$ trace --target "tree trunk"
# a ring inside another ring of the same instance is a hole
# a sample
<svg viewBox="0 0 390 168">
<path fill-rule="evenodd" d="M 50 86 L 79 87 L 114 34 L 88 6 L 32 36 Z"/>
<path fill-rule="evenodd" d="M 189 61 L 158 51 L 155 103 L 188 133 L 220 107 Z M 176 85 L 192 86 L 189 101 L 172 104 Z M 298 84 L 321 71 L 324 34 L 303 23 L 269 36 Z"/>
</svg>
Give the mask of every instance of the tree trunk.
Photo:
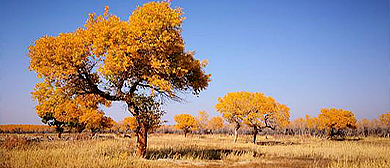
<svg viewBox="0 0 390 168">
<path fill-rule="evenodd" d="M 56 128 L 56 130 L 59 134 L 58 133 L 58 138 L 61 139 L 61 135 L 63 131 L 63 128 L 60 126 L 56 126 L 55 130 Z"/>
<path fill-rule="evenodd" d="M 137 147 L 138 149 L 137 154 L 142 157 L 145 157 L 146 153 L 147 143 L 147 129 L 145 123 L 141 122 L 139 122 L 139 130 L 137 132 Z"/>
<path fill-rule="evenodd" d="M 186 138 L 187 135 L 187 131 L 185 129 L 184 134 Z"/>
<path fill-rule="evenodd" d="M 236 143 L 238 138 L 238 131 L 239 127 L 237 128 L 236 126 L 235 131 L 234 143 Z"/>
<path fill-rule="evenodd" d="M 258 132 L 258 131 L 255 127 L 253 134 L 253 143 L 256 144 L 256 139 Z"/>
</svg>

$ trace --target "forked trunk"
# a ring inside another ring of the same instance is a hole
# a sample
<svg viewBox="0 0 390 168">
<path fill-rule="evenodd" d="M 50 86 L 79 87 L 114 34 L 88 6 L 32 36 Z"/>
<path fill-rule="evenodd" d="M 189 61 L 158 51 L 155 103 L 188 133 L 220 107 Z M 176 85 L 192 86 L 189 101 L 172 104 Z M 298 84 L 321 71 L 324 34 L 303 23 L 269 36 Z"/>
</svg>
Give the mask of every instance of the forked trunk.
<svg viewBox="0 0 390 168">
<path fill-rule="evenodd" d="M 137 132 L 137 154 L 142 157 L 145 157 L 146 153 L 147 143 L 147 129 L 145 123 L 140 122 L 139 125 L 139 130 Z"/>
</svg>

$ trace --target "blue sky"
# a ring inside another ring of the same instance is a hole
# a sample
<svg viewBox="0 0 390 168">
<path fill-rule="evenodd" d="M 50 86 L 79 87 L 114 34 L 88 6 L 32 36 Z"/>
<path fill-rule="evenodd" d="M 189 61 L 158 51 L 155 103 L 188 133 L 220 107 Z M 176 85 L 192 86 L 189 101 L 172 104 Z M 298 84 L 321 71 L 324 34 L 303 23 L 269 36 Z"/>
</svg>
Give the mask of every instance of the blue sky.
<svg viewBox="0 0 390 168">
<path fill-rule="evenodd" d="M 195 115 L 201 110 L 205 110 L 212 116 L 218 115 L 214 108 L 218 98 L 229 92 L 242 91 L 261 92 L 271 96 L 291 108 L 292 119 L 308 114 L 316 116 L 321 108 L 341 108 L 353 111 L 357 118 L 373 118 L 390 110 L 389 70 L 390 38 L 389 0 L 299 0 L 293 1 L 289 0 L 197 1 L 174 0 L 171 5 L 182 7 L 186 18 L 182 28 L 187 50 L 195 50 L 197 58 L 210 60 L 206 72 L 212 74 L 212 80 L 208 89 L 198 96 L 186 95 L 186 103 L 171 102 L 163 106 L 167 113 L 164 118 L 174 125 L 173 116 L 179 113 L 187 113 Z M 102 14 L 105 5 L 110 6 L 110 12 L 126 20 L 136 6 L 149 1 L 125 1 L 121 0 L 103 1 L 87 1 L 1 0 L 0 5 L 0 124 L 23 123 L 41 124 L 34 110 L 35 103 L 30 94 L 38 80 L 35 73 L 28 70 L 29 61 L 27 47 L 40 37 L 47 35 L 57 35 L 61 32 L 71 32 L 83 25 L 89 13 Z M 114 103 L 113 107 L 105 111 L 117 121 L 129 115 L 120 103 Z"/>
</svg>

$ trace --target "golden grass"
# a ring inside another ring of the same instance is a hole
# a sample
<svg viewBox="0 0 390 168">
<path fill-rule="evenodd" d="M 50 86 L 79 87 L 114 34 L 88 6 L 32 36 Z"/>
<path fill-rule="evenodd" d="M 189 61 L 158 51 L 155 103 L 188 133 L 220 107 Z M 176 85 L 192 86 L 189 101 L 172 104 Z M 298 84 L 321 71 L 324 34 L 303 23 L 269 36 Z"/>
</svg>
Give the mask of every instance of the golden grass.
<svg viewBox="0 0 390 168">
<path fill-rule="evenodd" d="M 185 138 L 181 135 L 153 134 L 149 136 L 147 159 L 143 159 L 134 155 L 135 147 L 135 138 L 119 138 L 103 140 L 104 139 L 95 139 L 76 141 L 47 141 L 30 143 L 22 148 L 4 148 L 4 141 L 0 148 L 0 167 L 327 167 L 332 168 L 339 167 L 344 168 L 365 167 L 379 168 L 390 167 L 390 139 L 378 138 L 366 138 L 356 141 L 332 141 L 323 139 L 308 137 L 269 137 L 267 140 L 265 136 L 258 139 L 259 144 L 257 145 L 250 143 L 251 136 L 241 136 L 238 143 L 234 144 L 231 136 L 223 135 L 204 135 L 200 136 L 194 135 Z"/>
</svg>

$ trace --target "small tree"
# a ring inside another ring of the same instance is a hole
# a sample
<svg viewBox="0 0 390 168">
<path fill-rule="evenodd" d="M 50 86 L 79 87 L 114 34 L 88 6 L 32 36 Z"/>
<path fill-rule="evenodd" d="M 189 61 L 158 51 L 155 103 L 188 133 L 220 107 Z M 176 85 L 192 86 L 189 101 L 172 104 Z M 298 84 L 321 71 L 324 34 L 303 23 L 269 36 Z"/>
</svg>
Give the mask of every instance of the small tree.
<svg viewBox="0 0 390 168">
<path fill-rule="evenodd" d="M 318 116 L 320 127 L 326 129 L 328 132 L 329 137 L 332 138 L 337 135 L 343 138 L 343 134 L 342 131 L 347 128 L 355 129 L 357 125 L 356 124 L 356 119 L 352 112 L 347 110 L 333 108 L 329 109 L 323 108 L 325 109 L 321 109 L 320 113 Z"/>
<path fill-rule="evenodd" d="M 265 128 L 269 128 L 273 130 L 279 127 L 283 127 L 289 125 L 289 119 L 290 115 L 288 107 L 282 104 L 277 103 L 273 98 L 269 96 L 265 96 L 264 94 L 260 93 L 252 93 L 248 101 L 247 108 L 247 114 L 244 118 L 244 123 L 253 129 L 253 142 L 255 145 L 257 134 Z"/>
<path fill-rule="evenodd" d="M 189 114 L 179 114 L 174 117 L 174 119 L 177 124 L 176 123 L 176 128 L 179 129 L 180 129 L 184 131 L 185 138 L 187 134 L 188 133 L 192 131 L 197 129 L 197 122 L 193 116 Z"/>
<path fill-rule="evenodd" d="M 294 120 L 291 124 L 294 130 L 294 132 L 298 132 L 299 136 L 300 135 L 304 134 L 304 131 L 307 127 L 307 121 L 303 118 L 298 118 Z"/>
<path fill-rule="evenodd" d="M 210 121 L 208 123 L 208 130 L 209 128 L 212 132 L 212 134 L 215 130 L 222 129 L 224 125 L 222 117 L 218 117 L 220 116 L 216 117 L 212 117 Z"/>
<path fill-rule="evenodd" d="M 309 131 L 311 135 L 317 135 L 318 133 L 319 122 L 317 117 L 312 117 L 309 115 L 307 115 L 305 116 L 306 120 L 306 124 Z"/>
<path fill-rule="evenodd" d="M 390 137 L 390 112 L 387 113 L 383 114 L 382 113 L 379 117 L 379 119 L 382 124 L 387 128 L 387 135 L 385 136 Z"/>
<path fill-rule="evenodd" d="M 200 111 L 198 116 L 196 118 L 198 126 L 198 130 L 202 133 L 207 132 L 208 127 L 209 117 L 210 117 L 206 111 Z"/>
<path fill-rule="evenodd" d="M 87 112 L 83 114 L 80 118 L 80 123 L 85 126 L 86 129 L 90 129 L 93 137 L 97 132 L 98 132 L 101 130 L 114 126 L 114 121 L 110 117 L 104 116 L 104 114 L 102 111 L 98 110 L 88 110 Z"/>
</svg>

